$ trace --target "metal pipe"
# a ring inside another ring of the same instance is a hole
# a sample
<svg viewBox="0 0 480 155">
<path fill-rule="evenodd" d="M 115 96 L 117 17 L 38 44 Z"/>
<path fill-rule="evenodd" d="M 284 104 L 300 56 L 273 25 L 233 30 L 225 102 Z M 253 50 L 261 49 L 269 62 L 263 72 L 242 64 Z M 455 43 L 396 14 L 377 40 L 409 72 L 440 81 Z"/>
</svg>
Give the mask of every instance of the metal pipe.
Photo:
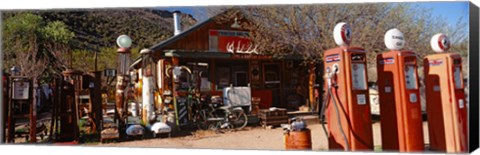
<svg viewBox="0 0 480 155">
<path fill-rule="evenodd" d="M 174 35 L 176 35 L 180 34 L 182 30 L 181 29 L 181 22 L 180 11 L 173 11 L 174 28 Z"/>
</svg>

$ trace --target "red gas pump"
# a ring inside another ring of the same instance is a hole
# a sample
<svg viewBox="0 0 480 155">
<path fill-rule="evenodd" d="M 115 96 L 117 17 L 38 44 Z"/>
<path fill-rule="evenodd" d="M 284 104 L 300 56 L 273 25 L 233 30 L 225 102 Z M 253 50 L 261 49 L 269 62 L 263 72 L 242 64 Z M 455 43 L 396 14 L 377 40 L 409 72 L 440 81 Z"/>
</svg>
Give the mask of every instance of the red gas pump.
<svg viewBox="0 0 480 155">
<path fill-rule="evenodd" d="M 432 49 L 438 54 L 427 55 L 424 59 L 424 66 L 426 89 L 426 96 L 429 136 L 429 140 L 431 149 L 453 153 L 466 152 L 468 147 L 467 123 L 467 108 L 465 98 L 462 70 L 462 64 L 461 55 L 454 53 L 441 53 L 449 50 L 449 41 L 447 36 L 443 34 L 437 34 L 432 37 L 431 42 Z"/>
<path fill-rule="evenodd" d="M 391 51 L 378 54 L 377 59 L 377 64 L 378 84 L 380 103 L 380 117 L 381 125 L 382 147 L 383 150 L 398 150 L 403 152 L 424 151 L 424 146 L 421 106 L 419 92 L 419 87 L 417 77 L 417 69 L 416 54 L 412 51 L 407 51 L 401 50 L 404 45 L 404 34 L 397 29 L 390 29 L 385 35 L 385 44 Z"/>
<path fill-rule="evenodd" d="M 369 99 L 368 92 L 366 68 L 366 51 L 362 48 L 349 46 L 351 34 L 349 25 L 343 22 L 338 24 L 334 29 L 334 37 L 335 41 L 339 47 L 328 50 L 324 52 L 325 76 L 327 83 L 325 87 L 327 94 L 325 101 L 322 108 L 322 114 L 326 106 L 326 114 L 328 130 L 329 148 L 331 150 L 339 149 L 356 151 L 363 150 L 373 150 L 373 140 Z"/>
</svg>

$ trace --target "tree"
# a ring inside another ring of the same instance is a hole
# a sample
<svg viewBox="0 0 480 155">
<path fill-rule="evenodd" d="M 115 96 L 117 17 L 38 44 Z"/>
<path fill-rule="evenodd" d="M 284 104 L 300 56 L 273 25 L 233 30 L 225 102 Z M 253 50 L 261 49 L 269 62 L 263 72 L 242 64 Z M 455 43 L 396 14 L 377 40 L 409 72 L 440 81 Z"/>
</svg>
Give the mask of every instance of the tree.
<svg viewBox="0 0 480 155">
<path fill-rule="evenodd" d="M 92 71 L 94 70 L 95 60 L 95 55 L 94 51 L 84 50 L 74 50 L 72 53 L 74 60 L 73 58 L 72 64 L 72 68 L 80 70 L 86 72 Z M 97 70 L 102 71 L 106 69 L 115 69 L 117 65 L 117 47 L 106 47 L 99 49 L 99 50 L 97 54 Z M 131 56 L 130 56 L 132 60 L 140 56 L 139 51 L 142 50 L 138 47 L 134 47 L 136 48 L 131 49 Z M 83 59 L 78 59 L 78 58 L 82 58 Z"/>
<path fill-rule="evenodd" d="M 323 52 L 338 45 L 334 44 L 333 31 L 335 25 L 340 22 L 345 22 L 351 25 L 353 35 L 351 45 L 363 47 L 368 52 L 367 59 L 368 75 L 369 81 L 377 81 L 376 55 L 387 50 L 384 41 L 384 35 L 389 29 L 396 28 L 403 32 L 406 39 L 406 43 L 405 50 L 412 50 L 417 53 L 419 81 L 422 83 L 423 71 L 423 57 L 434 52 L 430 46 L 430 40 L 433 35 L 437 33 L 445 33 L 451 38 L 451 51 L 460 53 L 465 61 L 467 60 L 468 50 L 468 31 L 467 24 L 459 19 L 456 25 L 450 25 L 440 17 L 433 17 L 430 10 L 424 9 L 414 5 L 416 3 L 373 3 L 369 4 L 337 4 L 301 5 L 236 7 L 218 19 L 218 22 L 227 22 L 233 18 L 248 19 L 241 25 L 252 32 L 251 37 L 252 41 L 259 47 L 259 51 L 272 54 L 277 57 L 281 57 L 292 54 L 297 54 L 302 55 L 307 62 L 317 62 L 322 63 L 323 59 Z M 464 73 L 468 74 L 468 64 L 464 61 Z M 423 93 L 425 88 L 421 83 L 420 92 Z M 422 103 L 425 103 L 425 98 L 423 94 L 421 97 Z M 320 73 L 324 72 L 320 67 Z M 423 110 L 426 104 L 422 104 Z"/>
<path fill-rule="evenodd" d="M 67 65 L 71 58 L 67 56 L 71 54 L 69 45 L 72 39 L 74 38 L 75 34 L 69 30 L 63 22 L 59 21 L 52 21 L 54 22 L 49 22 L 46 26 L 39 30 L 44 38 L 42 44 L 44 48 L 44 52 L 48 53 L 49 56 L 52 56 L 49 62 L 52 67 L 48 68 L 53 72 L 58 74 L 61 71 L 69 67 Z"/>
<path fill-rule="evenodd" d="M 61 50 L 64 54 L 68 49 L 68 43 L 75 35 L 68 29 L 65 24 L 59 21 L 49 22 L 45 22 L 40 16 L 30 13 L 20 13 L 8 16 L 5 20 L 3 33 L 4 32 L 5 57 L 4 66 L 8 67 L 17 66 L 21 68 L 20 75 L 27 76 L 34 78 L 38 78 L 45 74 L 49 74 L 58 70 L 59 66 L 57 62 L 62 59 L 63 54 L 59 54 L 55 53 Z"/>
<path fill-rule="evenodd" d="M 217 18 L 218 22 L 226 22 L 234 18 L 247 19 L 242 24 L 247 30 L 251 31 L 251 39 L 257 46 L 259 51 L 272 54 L 277 57 L 281 57 L 292 54 L 302 55 L 307 62 L 321 62 L 323 59 L 323 51 L 338 46 L 334 43 L 333 34 L 333 29 L 336 24 L 340 22 L 345 22 L 351 25 L 353 35 L 351 46 L 359 46 L 365 48 L 368 53 L 368 68 L 376 68 L 376 55 L 381 52 L 388 51 L 384 43 L 384 33 L 390 29 L 397 28 L 403 32 L 406 38 L 405 50 L 414 50 L 418 55 L 418 61 L 421 65 L 425 55 L 433 53 L 430 47 L 430 39 L 434 34 L 442 32 L 447 34 L 452 40 L 452 46 L 451 51 L 453 51 L 465 54 L 468 50 L 468 42 L 466 24 L 460 21 L 455 25 L 449 25 L 440 17 L 432 17 L 431 11 L 414 5 L 416 3 L 371 3 L 369 4 L 331 4 L 309 5 L 257 6 L 249 6 L 235 7 L 221 17 Z M 376 73 L 370 73 L 369 78 L 376 82 Z M 205 10 L 213 12 L 218 12 L 223 8 L 214 8 Z"/>
<path fill-rule="evenodd" d="M 5 58 L 4 61 L 4 65 L 7 69 L 15 65 L 20 66 L 20 75 L 26 76 L 37 77 L 45 70 L 47 61 L 41 55 L 39 52 L 38 39 L 39 41 L 39 30 L 42 24 L 42 20 L 41 17 L 30 14 L 21 14 L 12 17 L 5 20 L 4 25 L 4 54 Z"/>
</svg>

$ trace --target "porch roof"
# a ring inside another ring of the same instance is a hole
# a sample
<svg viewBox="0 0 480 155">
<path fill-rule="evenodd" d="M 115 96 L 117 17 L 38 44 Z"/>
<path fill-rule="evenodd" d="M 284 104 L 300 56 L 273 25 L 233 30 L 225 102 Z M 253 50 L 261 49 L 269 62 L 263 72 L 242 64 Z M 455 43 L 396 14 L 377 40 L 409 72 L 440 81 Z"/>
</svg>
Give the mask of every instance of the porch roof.
<svg viewBox="0 0 480 155">
<path fill-rule="evenodd" d="M 162 53 L 162 57 L 170 57 L 189 58 L 230 58 L 232 57 L 232 53 L 219 52 L 209 51 L 195 51 L 177 50 L 166 50 Z"/>
</svg>

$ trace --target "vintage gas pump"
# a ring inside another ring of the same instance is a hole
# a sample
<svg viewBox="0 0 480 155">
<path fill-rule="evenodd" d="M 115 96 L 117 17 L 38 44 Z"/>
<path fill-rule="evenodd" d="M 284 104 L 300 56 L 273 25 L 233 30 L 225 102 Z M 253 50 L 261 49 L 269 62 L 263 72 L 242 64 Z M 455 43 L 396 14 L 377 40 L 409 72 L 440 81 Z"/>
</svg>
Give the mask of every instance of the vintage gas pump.
<svg viewBox="0 0 480 155">
<path fill-rule="evenodd" d="M 378 84 L 380 103 L 380 116 L 381 126 L 382 150 L 398 150 L 403 152 L 424 151 L 424 144 L 422 124 L 422 117 L 418 83 L 416 55 L 413 51 L 407 51 L 401 50 L 405 44 L 403 33 L 396 29 L 391 29 L 385 33 L 385 44 L 391 51 L 382 53 L 377 55 L 377 64 Z"/>
<path fill-rule="evenodd" d="M 351 33 L 349 25 L 343 22 L 336 25 L 334 29 L 334 38 L 336 43 L 339 47 L 328 50 L 324 52 L 324 58 L 325 76 L 327 83 L 325 87 L 327 94 L 322 110 L 326 107 L 326 114 L 328 130 L 329 150 L 340 149 L 350 151 L 369 150 L 373 150 L 373 140 L 371 120 L 371 115 L 369 101 L 367 82 L 366 63 L 366 51 L 362 48 L 348 46 L 351 40 Z"/>
<path fill-rule="evenodd" d="M 80 88 L 80 80 L 82 73 L 81 71 L 68 69 L 62 72 L 64 78 L 61 82 L 60 94 L 60 99 L 57 104 L 60 106 L 58 115 L 60 118 L 60 131 L 57 130 L 59 133 L 57 140 L 62 142 L 69 141 L 79 141 L 79 129 L 77 124 L 79 118 L 78 114 L 77 93 Z"/>
<path fill-rule="evenodd" d="M 154 88 L 153 73 L 153 69 L 149 54 L 151 51 L 148 49 L 144 49 L 139 52 L 143 55 L 142 62 L 142 106 L 143 104 L 142 120 L 148 125 L 150 125 L 150 120 L 155 120 L 154 101 Z"/>
<path fill-rule="evenodd" d="M 130 56 L 131 55 L 130 48 L 131 44 L 132 46 L 132 41 L 130 37 L 126 35 L 122 35 L 117 38 L 116 42 L 119 47 L 117 51 L 117 76 L 116 81 L 117 79 L 115 98 L 115 103 L 116 109 L 115 107 L 116 112 L 115 121 L 119 120 L 118 121 L 118 129 L 121 138 L 125 137 L 124 133 L 128 120 L 128 111 L 127 104 L 128 98 L 127 94 L 128 90 L 128 84 L 130 81 L 130 77 L 128 76 L 130 61 L 131 61 Z"/>
<path fill-rule="evenodd" d="M 456 53 L 441 53 L 448 50 L 450 46 L 449 41 L 447 36 L 443 34 L 437 34 L 432 37 L 431 42 L 432 49 L 438 54 L 427 55 L 424 59 L 424 68 L 426 88 L 426 99 L 429 136 L 429 140 L 431 149 L 453 153 L 466 152 L 468 147 L 467 122 L 467 108 L 465 98 L 462 70 L 462 63 L 461 56 Z"/>
</svg>

